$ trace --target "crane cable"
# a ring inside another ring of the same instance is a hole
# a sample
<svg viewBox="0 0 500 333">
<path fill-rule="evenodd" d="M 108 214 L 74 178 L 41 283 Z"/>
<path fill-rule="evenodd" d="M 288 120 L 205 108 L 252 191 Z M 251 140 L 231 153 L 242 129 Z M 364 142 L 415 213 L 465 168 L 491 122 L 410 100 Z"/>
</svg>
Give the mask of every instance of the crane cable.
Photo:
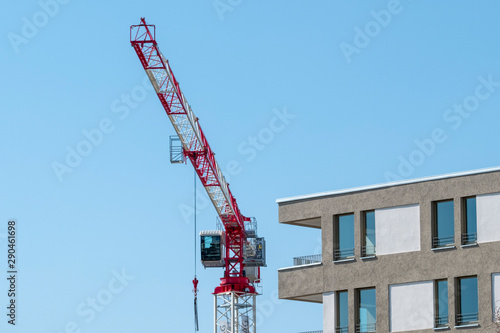
<svg viewBox="0 0 500 333">
<path fill-rule="evenodd" d="M 197 298 L 197 294 L 198 290 L 197 286 L 199 281 L 198 280 L 196 276 L 196 267 L 197 241 L 196 233 L 197 231 L 197 221 L 196 216 L 197 218 L 196 197 L 196 182 L 197 178 L 196 169 L 194 171 L 194 279 L 192 280 L 193 284 L 194 300 L 194 317 L 195 331 L 199 331 L 198 321 Z"/>
</svg>

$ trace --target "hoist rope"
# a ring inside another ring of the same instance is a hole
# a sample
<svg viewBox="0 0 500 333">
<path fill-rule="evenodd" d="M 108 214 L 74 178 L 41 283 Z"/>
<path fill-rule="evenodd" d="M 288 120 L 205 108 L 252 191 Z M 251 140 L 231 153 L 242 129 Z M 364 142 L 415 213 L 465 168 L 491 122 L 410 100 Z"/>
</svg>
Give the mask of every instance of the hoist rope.
<svg viewBox="0 0 500 333">
<path fill-rule="evenodd" d="M 196 264 L 197 250 L 197 210 L 196 203 L 197 199 L 196 186 L 196 182 L 197 178 L 196 169 L 194 171 L 194 277 L 193 281 L 194 303 L 194 316 L 195 332 L 199 331 L 198 322 L 197 298 L 198 288 L 197 290 L 198 281 L 196 275 L 197 270 Z"/>
</svg>

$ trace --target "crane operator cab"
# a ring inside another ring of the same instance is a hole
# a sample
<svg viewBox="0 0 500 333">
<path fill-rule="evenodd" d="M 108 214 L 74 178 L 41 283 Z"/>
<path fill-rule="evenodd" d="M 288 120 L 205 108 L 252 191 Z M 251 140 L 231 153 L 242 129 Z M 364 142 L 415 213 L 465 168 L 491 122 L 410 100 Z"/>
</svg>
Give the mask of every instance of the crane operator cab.
<svg viewBox="0 0 500 333">
<path fill-rule="evenodd" d="M 224 258 L 225 253 L 224 248 L 224 232 L 219 230 L 213 231 L 200 231 L 201 245 L 201 262 L 204 267 L 225 267 Z"/>
<path fill-rule="evenodd" d="M 224 231 L 218 230 L 214 230 L 212 231 L 200 231 L 200 238 L 201 262 L 205 268 L 210 267 L 225 267 L 225 236 Z M 244 262 L 246 267 L 259 267 L 266 266 L 265 241 L 263 237 L 256 237 L 256 234 L 251 232 L 247 232 L 247 239 L 244 245 Z"/>
</svg>

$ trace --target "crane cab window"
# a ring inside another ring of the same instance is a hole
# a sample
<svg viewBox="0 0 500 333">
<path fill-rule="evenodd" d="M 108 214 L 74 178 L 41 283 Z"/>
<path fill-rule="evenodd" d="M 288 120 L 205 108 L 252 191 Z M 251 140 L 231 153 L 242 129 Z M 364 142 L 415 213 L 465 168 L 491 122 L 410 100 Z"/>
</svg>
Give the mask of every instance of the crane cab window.
<svg viewBox="0 0 500 333">
<path fill-rule="evenodd" d="M 201 261 L 219 261 L 222 259 L 221 246 L 221 236 L 215 235 L 210 236 L 201 236 Z"/>
</svg>

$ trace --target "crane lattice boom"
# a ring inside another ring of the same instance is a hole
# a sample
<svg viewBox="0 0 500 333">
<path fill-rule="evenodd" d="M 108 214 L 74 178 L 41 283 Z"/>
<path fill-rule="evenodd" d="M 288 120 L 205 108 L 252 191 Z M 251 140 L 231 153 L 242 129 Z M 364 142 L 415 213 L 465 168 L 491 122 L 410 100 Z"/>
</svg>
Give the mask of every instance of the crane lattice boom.
<svg viewBox="0 0 500 333">
<path fill-rule="evenodd" d="M 203 132 L 190 106 L 180 88 L 167 60 L 159 50 L 156 40 L 154 25 L 147 25 L 143 17 L 140 24 L 131 26 L 130 37 L 131 44 L 136 52 L 182 144 L 184 155 L 191 161 L 225 228 L 225 242 L 226 246 L 225 265 L 225 274 L 220 286 L 216 288 L 215 294 L 232 291 L 255 293 L 254 287 L 245 276 L 244 269 L 244 244 L 246 240 L 245 223 L 251 219 L 242 215 Z"/>
</svg>

